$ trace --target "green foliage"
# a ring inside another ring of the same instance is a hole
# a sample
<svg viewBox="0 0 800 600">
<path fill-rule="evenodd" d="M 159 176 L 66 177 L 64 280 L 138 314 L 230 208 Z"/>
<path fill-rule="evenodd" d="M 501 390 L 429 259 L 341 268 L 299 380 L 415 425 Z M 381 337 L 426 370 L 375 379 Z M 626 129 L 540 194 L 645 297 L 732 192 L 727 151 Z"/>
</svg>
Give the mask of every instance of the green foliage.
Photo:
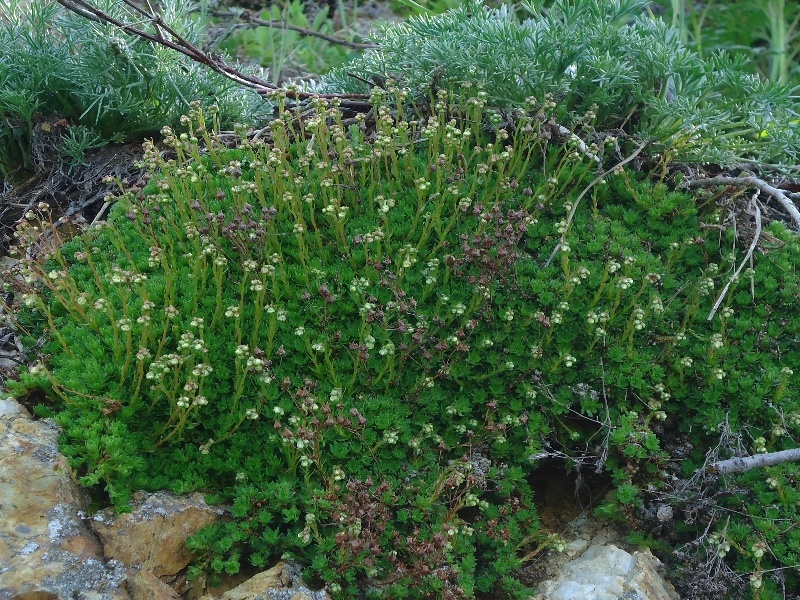
<svg viewBox="0 0 800 600">
<path fill-rule="evenodd" d="M 680 33 L 682 41 L 692 45 L 700 54 L 709 54 L 719 50 L 744 54 L 749 60 L 750 69 L 773 81 L 783 83 L 793 82 L 796 86 L 800 81 L 800 15 L 797 3 L 784 0 L 730 0 L 702 3 L 691 0 L 658 0 L 659 4 L 669 9 L 668 17 Z"/>
<path fill-rule="evenodd" d="M 66 135 L 64 136 L 63 143 L 61 150 L 63 156 L 70 161 L 72 167 L 82 162 L 87 152 L 93 149 L 101 147 L 107 143 L 101 136 L 92 129 L 88 127 L 80 125 L 76 125 L 68 128 Z"/>
<path fill-rule="evenodd" d="M 219 46 L 226 53 L 256 62 L 269 69 L 273 84 L 282 83 L 287 77 L 298 76 L 324 72 L 334 67 L 340 67 L 354 55 L 354 51 L 313 36 L 304 36 L 295 30 L 258 26 L 258 27 L 234 30 Z M 261 13 L 261 19 L 285 23 L 328 35 L 335 34 L 333 21 L 329 18 L 327 8 L 320 10 L 310 22 L 305 10 L 305 3 L 301 0 L 292 0 L 281 6 L 273 5 Z"/>
<path fill-rule="evenodd" d="M 168 160 L 150 145 L 143 158 L 153 176 L 146 188 L 122 189 L 108 223 L 95 226 L 54 254 L 46 265 L 24 260 L 23 280 L 31 284 L 19 322 L 36 338 L 48 328 L 47 363 L 36 364 L 12 388 L 18 396 L 41 390 L 63 431 L 62 449 L 88 486 L 104 485 L 115 505 L 123 507 L 134 489 L 204 490 L 232 505 L 232 521 L 191 538 L 202 568 L 235 573 L 244 559 L 261 568 L 283 554 L 302 560 L 339 598 L 472 596 L 527 598 L 519 570 L 557 539 L 539 525 L 530 485 L 547 443 L 572 456 L 596 455 L 614 477 L 619 511 L 634 510 L 644 486 L 659 486 L 667 459 L 662 422 L 689 435 L 698 448 L 709 444 L 722 421 L 782 444 L 797 428 L 798 323 L 788 317 L 797 302 L 797 240 L 776 227 L 771 231 L 787 245 L 764 256 L 730 289 L 713 321 L 705 318 L 743 251 L 731 236 L 710 235 L 700 226 L 717 220 L 714 212 L 701 212 L 696 199 L 623 169 L 587 191 L 571 224 L 565 218 L 594 175 L 592 162 L 570 145 L 557 146 L 540 133 L 537 107 L 507 115 L 509 128 L 484 128 L 494 118 L 479 95 L 457 103 L 443 90 L 430 100 L 430 117 L 406 120 L 405 91 L 391 90 L 401 105 L 391 106 L 375 91 L 376 132 L 368 137 L 363 116 L 346 122 L 338 109 L 320 100 L 302 123 L 286 112 L 269 126 L 272 144 L 244 139 L 233 151 L 214 139 L 215 123 L 195 104 L 185 133 L 163 132 L 176 157 Z M 552 265 L 542 266 L 565 231 L 566 239 Z M 773 406 L 785 416 L 783 434 L 775 433 Z M 762 557 L 763 568 L 790 557 Z"/>
<path fill-rule="evenodd" d="M 718 525 L 708 538 L 707 545 L 712 552 L 720 553 L 736 566 L 737 571 L 750 574 L 750 583 L 756 597 L 765 600 L 782 598 L 781 590 L 800 590 L 800 579 L 797 575 L 796 567 L 800 562 L 800 534 L 794 531 L 794 524 L 798 522 L 798 483 L 800 470 L 796 464 L 787 464 L 779 467 L 748 472 L 736 478 L 738 492 L 721 494 L 723 509 L 740 512 L 745 518 L 728 519 Z M 775 422 L 781 422 L 780 416 L 776 415 Z M 774 578 L 776 567 L 780 576 Z M 786 444 L 778 443 L 779 448 Z M 786 437 L 780 433 L 779 438 Z"/>
<path fill-rule="evenodd" d="M 190 101 L 200 99 L 205 107 L 215 102 L 219 107 L 221 121 L 229 125 L 236 121 L 252 119 L 271 110 L 270 105 L 233 82 L 167 48 L 124 33 L 112 25 L 97 23 L 64 9 L 58 4 L 41 0 L 0 0 L 0 82 L 0 178 L 32 167 L 30 153 L 37 116 L 53 114 L 66 119 L 74 126 L 65 149 L 68 160 L 79 163 L 85 150 L 114 141 L 122 141 L 154 134 L 164 125 L 177 125 L 180 116 L 188 111 Z M 192 42 L 199 43 L 203 36 L 198 20 L 190 17 L 191 5 L 183 0 L 168 0 L 162 7 L 164 21 Z M 96 6 L 122 21 L 133 20 L 123 4 L 102 0 Z M 139 23 L 144 30 L 153 33 L 152 25 Z"/>
<path fill-rule="evenodd" d="M 460 0 L 422 0 L 418 2 L 415 0 L 392 0 L 391 4 L 393 11 L 405 17 L 423 14 L 429 15 L 434 14 L 439 14 L 457 8 L 460 4 Z"/>
<path fill-rule="evenodd" d="M 476 86 L 483 86 L 489 105 L 507 108 L 523 107 L 528 98 L 552 97 L 558 106 L 557 121 L 569 128 L 594 105 L 598 106 L 596 127 L 607 131 L 619 128 L 654 143 L 677 160 L 723 165 L 754 163 L 761 168 L 797 173 L 800 142 L 797 107 L 789 86 L 770 84 L 748 73 L 747 60 L 718 53 L 705 59 L 682 44 L 675 29 L 641 14 L 648 3 L 642 0 L 581 0 L 577 2 L 558 0 L 545 12 L 533 3 L 526 4 L 530 18 L 517 19 L 511 6 L 488 10 L 475 0 L 442 15 L 413 17 L 399 25 L 384 28 L 374 40 L 381 47 L 368 51 L 345 68 L 335 69 L 323 79 L 321 90 L 332 92 L 366 92 L 366 85 L 349 74 L 354 73 L 364 79 L 394 78 L 410 89 L 422 103 L 432 88 L 457 89 L 460 95 L 469 95 Z"/>
</svg>

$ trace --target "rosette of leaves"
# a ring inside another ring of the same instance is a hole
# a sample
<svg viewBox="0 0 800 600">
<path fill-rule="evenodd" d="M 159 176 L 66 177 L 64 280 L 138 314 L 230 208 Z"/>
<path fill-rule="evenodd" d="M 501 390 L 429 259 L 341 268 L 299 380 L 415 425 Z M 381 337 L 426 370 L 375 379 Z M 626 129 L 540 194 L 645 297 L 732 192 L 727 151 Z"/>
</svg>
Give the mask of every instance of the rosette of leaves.
<svg viewBox="0 0 800 600">
<path fill-rule="evenodd" d="M 124 508 L 133 489 L 203 490 L 231 505 L 232 521 L 193 537 L 199 568 L 234 573 L 245 560 L 260 568 L 287 554 L 309 566 L 335 597 L 527 597 L 524 567 L 560 539 L 539 524 L 532 491 L 539 459 L 555 455 L 611 472 L 623 505 L 636 506 L 641 487 L 660 486 L 673 434 L 683 432 L 699 448 L 714 442 L 720 421 L 781 447 L 797 432 L 797 322 L 787 317 L 797 302 L 797 241 L 775 224 L 770 232 L 787 246 L 756 259 L 754 271 L 731 288 L 713 321 L 705 318 L 742 252 L 730 237 L 701 228 L 719 218 L 689 194 L 673 192 L 623 168 L 586 192 L 570 226 L 566 216 L 593 177 L 594 163 L 570 146 L 556 146 L 540 134 L 532 114 L 518 113 L 515 129 L 486 131 L 486 109 L 479 95 L 462 104 L 442 90 L 430 100 L 432 114 L 426 120 L 406 120 L 401 89 L 396 107 L 374 92 L 375 131 L 319 99 L 301 123 L 286 111 L 268 127 L 271 143 L 246 139 L 234 150 L 216 141 L 208 114 L 195 107 L 185 133 L 164 132 L 174 159 L 148 145 L 144 160 L 152 175 L 147 187 L 123 188 L 107 225 L 93 227 L 54 254 L 47 264 L 26 261 L 20 322 L 35 340 L 47 330 L 46 360 L 30 368 L 11 388 L 17 395 L 44 394 L 37 414 L 53 417 L 63 428 L 61 447 L 84 483 Z M 773 434 L 777 415 L 783 415 L 784 435 Z M 545 261 L 565 233 L 554 263 Z"/>
</svg>

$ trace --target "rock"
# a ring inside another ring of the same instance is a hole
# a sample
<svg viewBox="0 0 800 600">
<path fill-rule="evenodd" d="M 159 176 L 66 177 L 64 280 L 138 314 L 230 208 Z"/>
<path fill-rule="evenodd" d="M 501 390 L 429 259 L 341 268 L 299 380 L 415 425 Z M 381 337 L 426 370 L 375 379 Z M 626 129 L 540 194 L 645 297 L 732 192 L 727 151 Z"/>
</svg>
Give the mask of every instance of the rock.
<svg viewBox="0 0 800 600">
<path fill-rule="evenodd" d="M 299 577 L 296 567 L 289 563 L 281 562 L 271 568 L 252 577 L 240 585 L 222 594 L 221 600 L 331 600 L 325 590 L 313 591 L 307 588 Z M 198 600 L 215 600 L 219 597 L 208 594 Z"/>
<path fill-rule="evenodd" d="M 159 577 L 175 576 L 190 563 L 193 557 L 185 544 L 186 539 L 195 532 L 222 519 L 225 513 L 224 509 L 208 505 L 200 492 L 181 497 L 165 492 L 150 493 L 138 492 L 134 494 L 132 512 L 116 515 L 113 509 L 107 509 L 94 514 L 91 524 L 101 541 L 106 558 L 118 560 L 129 566 L 139 566 Z"/>
<path fill-rule="evenodd" d="M 628 552 L 611 543 L 604 544 L 592 543 L 576 558 L 561 566 L 555 578 L 544 581 L 539 585 L 536 600 L 645 600 L 681 600 L 672 585 L 665 581 L 659 572 L 660 562 L 649 550 Z M 582 543 L 567 544 L 567 549 L 580 547 Z"/>
<path fill-rule="evenodd" d="M 172 588 L 150 572 L 139 568 L 129 568 L 126 573 L 127 577 L 127 590 L 130 596 L 131 600 L 180 600 L 180 596 Z"/>
<path fill-rule="evenodd" d="M 250 600 L 259 595 L 263 595 L 267 589 L 287 589 L 291 584 L 291 577 L 287 571 L 285 563 L 278 563 L 277 565 L 268 570 L 258 574 L 236 587 L 226 592 L 222 596 L 223 600 Z"/>
<path fill-rule="evenodd" d="M 538 586 L 535 600 L 681 600 L 673 587 L 660 573 L 660 561 L 647 549 L 626 548 L 625 541 L 628 532 L 588 516 L 582 516 L 571 521 L 566 529 L 564 550 L 560 552 L 550 552 L 531 575 L 541 582 Z"/>
<path fill-rule="evenodd" d="M 630 589 L 638 594 L 643 599 L 681 600 L 673 585 L 663 579 L 660 570 L 661 563 L 649 550 L 633 553 L 636 563 L 629 584 Z"/>
<path fill-rule="evenodd" d="M 233 575 L 223 572 L 210 577 L 208 573 L 201 573 L 189 579 L 183 574 L 167 582 L 184 600 L 198 600 L 205 596 L 204 600 L 219 600 L 223 593 L 234 588 L 243 583 L 259 572 L 243 563 L 239 572 Z"/>
<path fill-rule="evenodd" d="M 189 579 L 183 573 L 167 583 L 185 600 L 198 600 L 202 598 L 206 600 L 219 600 L 222 594 L 238 586 L 257 574 L 258 570 L 243 563 L 239 572 L 232 575 L 224 572 L 212 576 L 208 573 L 202 572 Z"/>
<path fill-rule="evenodd" d="M 30 416 L 26 409 L 19 403 L 16 400 L 9 396 L 10 397 L 0 397 L 0 417 L 8 415 L 16 415 L 14 414 L 23 415 L 28 417 Z"/>
<path fill-rule="evenodd" d="M 67 460 L 57 450 L 58 427 L 48 421 L 33 421 L 27 411 L 12 398 L 4 398 L 0 404 L 0 599 L 26 600 L 38 598 L 52 600 L 79 598 L 83 600 L 130 600 L 125 588 L 125 568 L 120 563 L 104 561 L 101 546 L 81 519 L 82 511 L 86 509 L 88 501 L 82 490 L 73 480 Z"/>
</svg>

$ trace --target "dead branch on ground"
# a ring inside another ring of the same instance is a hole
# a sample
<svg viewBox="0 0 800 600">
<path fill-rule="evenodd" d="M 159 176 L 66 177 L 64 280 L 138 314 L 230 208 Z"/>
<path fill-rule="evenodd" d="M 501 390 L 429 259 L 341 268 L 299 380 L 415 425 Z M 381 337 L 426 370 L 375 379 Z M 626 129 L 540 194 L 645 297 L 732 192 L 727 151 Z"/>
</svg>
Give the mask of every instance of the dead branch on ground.
<svg viewBox="0 0 800 600">
<path fill-rule="evenodd" d="M 742 457 L 737 457 L 717 462 L 707 465 L 706 471 L 711 473 L 724 474 L 742 473 L 757 468 L 767 467 L 800 460 L 800 449 L 787 450 Z"/>
<path fill-rule="evenodd" d="M 702 179 L 693 179 L 682 183 L 680 187 L 687 189 L 691 189 L 700 187 L 725 186 L 735 186 L 755 188 L 761 192 L 777 200 L 792 219 L 796 229 L 800 229 L 800 211 L 790 197 L 790 193 L 780 189 L 772 185 L 760 178 L 750 174 L 750 175 L 737 177 L 723 176 L 719 176 Z"/>
</svg>

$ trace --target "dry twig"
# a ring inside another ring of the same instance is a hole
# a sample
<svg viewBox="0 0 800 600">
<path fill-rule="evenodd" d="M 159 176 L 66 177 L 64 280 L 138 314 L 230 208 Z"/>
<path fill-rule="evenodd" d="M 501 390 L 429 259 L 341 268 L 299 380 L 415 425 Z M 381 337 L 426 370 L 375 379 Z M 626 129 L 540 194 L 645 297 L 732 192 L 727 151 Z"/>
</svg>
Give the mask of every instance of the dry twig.
<svg viewBox="0 0 800 600">
<path fill-rule="evenodd" d="M 618 163 L 613 167 L 603 172 L 592 181 L 586 187 L 575 200 L 564 224 L 564 230 L 559 241 L 544 264 L 545 267 L 549 266 L 560 249 L 565 242 L 571 224 L 579 204 L 583 197 L 598 183 L 611 173 L 632 161 L 639 155 L 646 145 L 647 141 L 643 141 L 637 147 L 629 156 Z"/>
<path fill-rule="evenodd" d="M 782 451 L 760 454 L 744 457 L 737 457 L 721 461 L 714 462 L 706 467 L 706 471 L 719 474 L 725 474 L 742 473 L 757 468 L 761 468 L 800 460 L 800 449 L 791 449 Z"/>
<path fill-rule="evenodd" d="M 288 90 L 277 87 L 258 77 L 247 74 L 227 64 L 221 56 L 208 54 L 187 40 L 166 23 L 159 14 L 147 10 L 132 0 L 121 0 L 128 6 L 152 24 L 157 33 L 153 34 L 130 24 L 123 22 L 93 5 L 86 0 L 57 0 L 64 8 L 95 22 L 108 23 L 131 35 L 135 35 L 178 52 L 228 78 L 263 95 L 273 94 L 279 91 L 294 100 L 304 100 L 316 97 L 340 100 L 340 107 L 357 111 L 369 110 L 371 105 L 366 94 L 316 94 L 294 90 Z"/>
<path fill-rule="evenodd" d="M 750 246 L 745 256 L 735 271 L 715 302 L 708 316 L 708 321 L 712 320 L 722 301 L 725 297 L 731 285 L 738 277 L 741 271 L 744 267 L 751 259 L 760 238 L 762 229 L 761 215 L 761 211 L 757 201 L 758 193 L 757 191 L 751 199 L 748 208 L 752 209 L 754 215 L 756 230 Z"/>
<path fill-rule="evenodd" d="M 800 229 L 800 211 L 792 200 L 785 191 L 780 189 L 753 175 L 749 175 L 739 177 L 719 176 L 703 179 L 695 179 L 684 182 L 680 187 L 691 189 L 701 187 L 708 187 L 721 185 L 753 187 L 778 201 L 791 217 L 797 229 Z"/>
</svg>

